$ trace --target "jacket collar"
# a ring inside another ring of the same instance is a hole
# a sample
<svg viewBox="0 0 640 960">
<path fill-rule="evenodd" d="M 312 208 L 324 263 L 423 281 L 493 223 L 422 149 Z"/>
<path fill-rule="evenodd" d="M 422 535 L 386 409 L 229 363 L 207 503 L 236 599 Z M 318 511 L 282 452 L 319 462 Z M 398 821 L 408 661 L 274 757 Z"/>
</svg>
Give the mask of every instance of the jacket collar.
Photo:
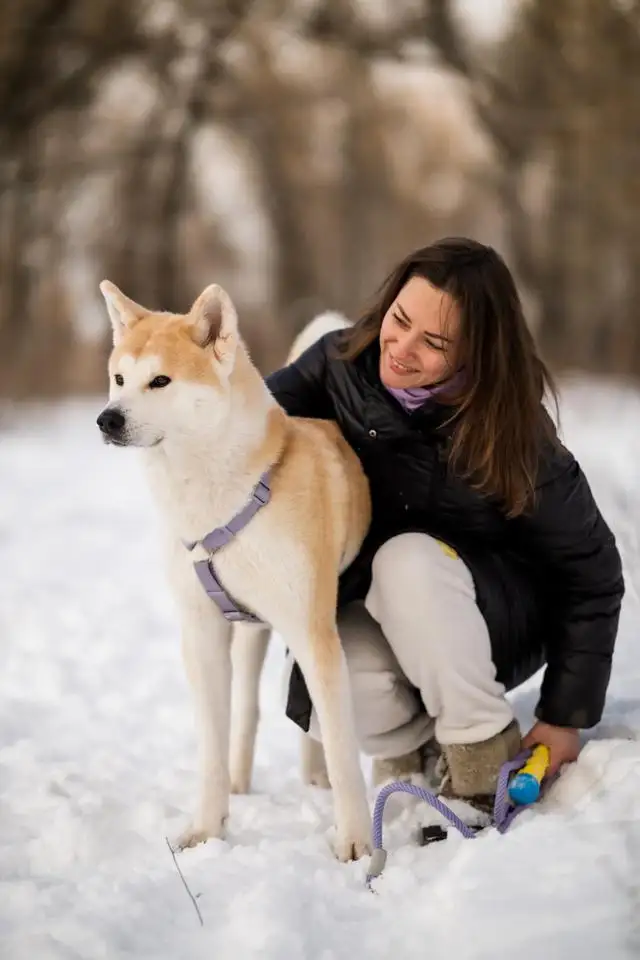
<svg viewBox="0 0 640 960">
<path fill-rule="evenodd" d="M 374 429 L 380 438 L 390 438 L 410 434 L 416 431 L 434 431 L 441 430 L 443 436 L 449 435 L 452 426 L 445 426 L 447 420 L 451 417 L 453 409 L 450 405 L 439 402 L 437 396 L 428 398 L 422 406 L 413 412 L 407 412 L 401 405 L 384 387 L 379 377 L 380 346 L 377 340 L 370 345 L 356 358 L 355 363 L 364 387 L 365 411 L 368 429 Z"/>
</svg>

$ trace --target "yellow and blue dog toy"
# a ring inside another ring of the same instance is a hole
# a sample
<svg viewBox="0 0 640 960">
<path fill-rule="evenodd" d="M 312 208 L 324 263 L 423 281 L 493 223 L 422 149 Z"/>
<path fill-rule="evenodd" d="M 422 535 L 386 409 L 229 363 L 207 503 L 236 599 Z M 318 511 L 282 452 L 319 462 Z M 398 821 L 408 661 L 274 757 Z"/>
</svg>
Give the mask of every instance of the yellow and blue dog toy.
<svg viewBox="0 0 640 960">
<path fill-rule="evenodd" d="M 550 760 L 549 748 L 541 744 L 532 749 L 531 755 L 524 765 L 511 779 L 508 790 L 509 797 L 513 804 L 524 805 L 534 803 L 539 797 L 542 781 L 547 771 Z"/>
</svg>

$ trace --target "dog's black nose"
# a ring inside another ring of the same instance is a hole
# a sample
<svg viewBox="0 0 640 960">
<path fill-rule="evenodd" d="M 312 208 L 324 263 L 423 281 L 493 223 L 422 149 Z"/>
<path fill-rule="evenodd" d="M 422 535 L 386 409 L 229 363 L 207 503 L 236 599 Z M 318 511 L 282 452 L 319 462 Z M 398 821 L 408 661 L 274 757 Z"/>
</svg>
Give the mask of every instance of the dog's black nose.
<svg viewBox="0 0 640 960">
<path fill-rule="evenodd" d="M 119 434 L 125 426 L 125 417 L 119 409 L 115 408 L 105 408 L 97 418 L 97 424 L 103 433 L 112 436 Z"/>
</svg>

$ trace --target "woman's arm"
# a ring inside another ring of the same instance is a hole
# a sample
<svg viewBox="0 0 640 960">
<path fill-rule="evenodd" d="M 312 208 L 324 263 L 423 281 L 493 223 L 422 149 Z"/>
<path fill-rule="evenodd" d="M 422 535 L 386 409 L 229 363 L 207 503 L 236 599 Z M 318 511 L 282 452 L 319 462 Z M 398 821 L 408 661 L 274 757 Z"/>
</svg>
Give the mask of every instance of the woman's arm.
<svg viewBox="0 0 640 960">
<path fill-rule="evenodd" d="M 310 347 L 295 362 L 276 371 L 264 380 L 277 401 L 289 415 L 321 419 L 334 419 L 334 406 L 326 385 L 327 369 L 327 343 L 333 334 L 327 334 Z"/>
<path fill-rule="evenodd" d="M 537 718 L 547 724 L 575 728 L 588 728 L 598 723 L 603 711 L 610 674 L 624 588 L 621 560 L 614 537 L 602 516 L 579 464 L 567 450 L 561 447 L 546 462 L 539 480 L 536 505 L 531 513 L 513 521 L 537 558 L 537 562 L 556 590 L 562 619 L 560 634 L 550 639 L 540 699 L 535 712 Z"/>
</svg>

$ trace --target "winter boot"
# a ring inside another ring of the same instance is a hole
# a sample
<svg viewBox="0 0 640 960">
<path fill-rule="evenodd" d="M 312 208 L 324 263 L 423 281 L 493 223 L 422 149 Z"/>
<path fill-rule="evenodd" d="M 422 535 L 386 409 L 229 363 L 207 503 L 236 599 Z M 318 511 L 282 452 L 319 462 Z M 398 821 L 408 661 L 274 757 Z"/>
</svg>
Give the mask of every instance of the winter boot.
<svg viewBox="0 0 640 960">
<path fill-rule="evenodd" d="M 393 781 L 402 781 L 409 782 L 435 790 L 441 779 L 436 772 L 436 766 L 441 757 L 441 749 L 435 738 L 431 738 L 417 749 L 407 754 L 393 758 L 374 758 L 372 766 L 372 785 L 377 788 Z"/>
<path fill-rule="evenodd" d="M 515 758 L 521 749 L 521 737 L 518 722 L 514 719 L 505 729 L 488 740 L 469 744 L 454 744 L 443 747 L 447 768 L 446 782 L 442 786 L 443 795 L 478 802 L 484 806 L 488 801 L 493 805 L 500 769 L 507 762 Z"/>
<path fill-rule="evenodd" d="M 467 744 L 453 744 L 443 746 L 443 777 L 437 794 L 468 826 L 480 828 L 489 824 L 493 810 L 499 773 L 503 764 L 515 758 L 521 750 L 521 735 L 518 723 L 515 719 L 503 730 L 486 741 Z M 447 829 L 448 825 L 441 815 L 430 809 L 421 817 L 423 842 L 429 842 L 433 839 L 441 839 L 443 830 L 438 831 L 438 826 Z"/>
</svg>

